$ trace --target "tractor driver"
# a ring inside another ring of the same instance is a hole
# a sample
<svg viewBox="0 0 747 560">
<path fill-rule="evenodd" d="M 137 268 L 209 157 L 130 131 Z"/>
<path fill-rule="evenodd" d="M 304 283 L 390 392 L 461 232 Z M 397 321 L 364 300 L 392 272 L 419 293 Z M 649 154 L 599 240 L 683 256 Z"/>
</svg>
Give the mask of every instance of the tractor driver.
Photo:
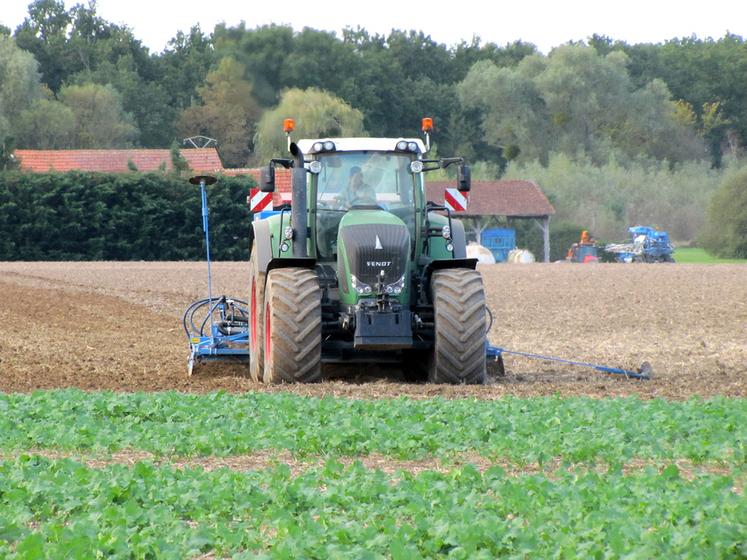
<svg viewBox="0 0 747 560">
<path fill-rule="evenodd" d="M 341 206 L 349 208 L 355 205 L 377 204 L 376 191 L 364 182 L 362 172 L 360 166 L 353 166 L 350 170 L 350 175 L 347 189 L 342 193 L 338 199 Z"/>
</svg>

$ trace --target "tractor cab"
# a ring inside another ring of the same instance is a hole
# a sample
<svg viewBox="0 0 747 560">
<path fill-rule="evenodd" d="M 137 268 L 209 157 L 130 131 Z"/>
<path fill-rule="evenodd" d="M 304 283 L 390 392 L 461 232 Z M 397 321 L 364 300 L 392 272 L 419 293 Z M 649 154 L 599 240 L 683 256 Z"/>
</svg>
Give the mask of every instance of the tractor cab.
<svg viewBox="0 0 747 560">
<path fill-rule="evenodd" d="M 418 210 L 423 208 L 422 175 L 413 171 L 412 166 L 424 151 L 423 141 L 374 138 L 340 138 L 333 140 L 310 141 L 301 139 L 298 144 L 303 152 L 309 154 L 307 182 L 310 202 L 312 248 L 319 265 L 332 267 L 340 281 L 336 286 L 341 303 L 354 305 L 377 298 L 377 287 L 380 283 L 387 306 L 408 304 L 410 282 L 406 281 L 412 268 L 423 217 Z M 412 344 L 408 334 L 400 341 L 406 345 Z M 404 149 L 396 149 L 399 142 Z"/>
<path fill-rule="evenodd" d="M 342 138 L 335 141 L 318 141 L 302 140 L 298 142 L 300 149 L 309 155 L 309 168 L 314 170 L 307 175 L 310 199 L 316 203 L 314 226 L 317 258 L 323 261 L 336 259 L 339 226 L 344 217 L 346 222 L 356 221 L 351 217 L 357 212 L 386 212 L 397 218 L 406 227 L 411 242 L 415 241 L 418 218 L 417 208 L 422 206 L 422 176 L 411 171 L 411 165 L 423 150 L 421 140 L 408 142 L 419 148 L 417 152 L 397 151 L 395 142 L 389 139 L 353 138 Z M 316 151 L 313 146 L 325 143 L 333 149 Z M 370 213 L 364 215 L 367 220 L 373 217 Z"/>
</svg>

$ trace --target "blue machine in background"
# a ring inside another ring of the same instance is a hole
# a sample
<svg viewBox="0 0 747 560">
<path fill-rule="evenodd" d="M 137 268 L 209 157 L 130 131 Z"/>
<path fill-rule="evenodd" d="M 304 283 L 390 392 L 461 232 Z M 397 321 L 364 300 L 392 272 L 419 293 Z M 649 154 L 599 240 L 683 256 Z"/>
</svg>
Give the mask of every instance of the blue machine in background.
<svg viewBox="0 0 747 560">
<path fill-rule="evenodd" d="M 481 235 L 481 245 L 485 247 L 491 251 L 497 263 L 507 261 L 509 252 L 516 247 L 516 233 L 514 229 L 510 228 L 492 228 L 484 231 Z"/>
<path fill-rule="evenodd" d="M 623 263 L 640 262 L 673 262 L 674 247 L 671 243 L 668 232 L 660 231 L 648 226 L 636 226 L 627 228 L 631 239 L 629 243 L 615 244 L 608 244 L 604 250 L 615 255 L 616 260 Z"/>
</svg>

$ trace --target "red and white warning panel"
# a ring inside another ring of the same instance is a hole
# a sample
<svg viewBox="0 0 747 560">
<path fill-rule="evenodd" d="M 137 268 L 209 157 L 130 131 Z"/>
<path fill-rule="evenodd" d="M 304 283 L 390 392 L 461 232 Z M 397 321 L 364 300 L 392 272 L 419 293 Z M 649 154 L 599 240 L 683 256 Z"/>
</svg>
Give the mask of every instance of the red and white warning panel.
<svg viewBox="0 0 747 560">
<path fill-rule="evenodd" d="M 257 213 L 272 205 L 273 199 L 273 193 L 269 192 L 263 192 L 256 188 L 250 189 L 250 194 L 248 198 L 249 202 L 250 212 Z"/>
<path fill-rule="evenodd" d="M 468 204 L 468 194 L 460 192 L 457 188 L 447 188 L 445 191 L 444 200 L 444 204 L 450 211 L 459 212 L 466 211 Z"/>
</svg>

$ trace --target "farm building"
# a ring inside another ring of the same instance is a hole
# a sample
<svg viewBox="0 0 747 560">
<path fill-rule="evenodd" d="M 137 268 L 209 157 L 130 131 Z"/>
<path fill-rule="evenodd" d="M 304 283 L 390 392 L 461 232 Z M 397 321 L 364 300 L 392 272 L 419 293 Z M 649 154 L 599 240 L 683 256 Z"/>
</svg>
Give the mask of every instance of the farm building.
<svg viewBox="0 0 747 560">
<path fill-rule="evenodd" d="M 458 213 L 460 217 L 471 218 L 473 232 L 477 241 L 481 242 L 482 232 L 487 228 L 492 217 L 501 216 L 508 218 L 529 219 L 534 220 L 543 233 L 543 261 L 549 263 L 550 253 L 549 226 L 550 216 L 555 215 L 555 209 L 536 183 L 524 180 L 475 181 L 472 182 L 467 211 Z M 454 181 L 438 181 L 426 183 L 427 199 L 437 203 L 443 203 L 445 189 L 454 187 Z"/>
</svg>

